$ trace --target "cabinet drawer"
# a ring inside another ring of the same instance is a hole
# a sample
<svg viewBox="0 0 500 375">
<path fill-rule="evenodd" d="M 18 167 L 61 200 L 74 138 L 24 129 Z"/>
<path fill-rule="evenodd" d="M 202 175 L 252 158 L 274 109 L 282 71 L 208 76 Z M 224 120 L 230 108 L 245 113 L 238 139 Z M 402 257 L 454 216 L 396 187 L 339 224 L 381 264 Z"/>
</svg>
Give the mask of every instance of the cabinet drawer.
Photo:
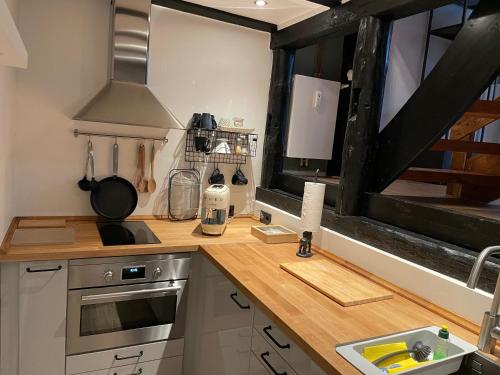
<svg viewBox="0 0 500 375">
<path fill-rule="evenodd" d="M 304 352 L 274 323 L 260 310 L 256 309 L 254 321 L 254 329 L 265 339 L 268 344 L 272 346 L 281 357 L 298 373 L 302 375 L 321 375 L 323 372 L 313 362 L 308 355 Z"/>
<path fill-rule="evenodd" d="M 254 330 L 252 341 L 252 353 L 258 360 L 268 371 L 269 373 L 283 375 L 297 375 L 290 365 L 285 362 L 283 358 L 279 355 L 267 341 L 263 339 L 258 332 Z M 254 374 L 258 374 L 262 373 L 257 370 Z M 301 375 L 303 374 L 299 373 Z"/>
<path fill-rule="evenodd" d="M 249 370 L 248 374 L 251 375 L 268 375 L 268 371 L 264 366 L 257 358 L 253 352 L 252 352 L 250 356 Z"/>
<path fill-rule="evenodd" d="M 183 356 L 176 356 L 178 357 L 166 358 L 160 360 L 145 362 L 124 366 L 99 370 L 85 373 L 81 375 L 182 375 L 182 366 Z"/>
<path fill-rule="evenodd" d="M 205 295 L 211 296 L 211 298 L 206 298 L 204 304 L 203 327 L 203 332 L 210 332 L 236 328 L 244 326 L 251 326 L 254 308 L 254 306 L 245 295 L 238 290 L 224 275 L 208 277 L 204 279 L 205 285 Z"/>
<path fill-rule="evenodd" d="M 66 357 L 66 374 L 68 375 L 80 373 L 129 365 L 133 365 L 164 358 L 182 356 L 183 354 L 184 339 L 178 339 L 158 342 L 103 351 L 85 354 L 75 355 Z"/>
<path fill-rule="evenodd" d="M 200 350 L 195 364 L 196 374 L 239 375 L 246 375 L 248 371 L 248 363 L 250 354 L 251 338 L 251 327 L 244 327 L 237 329 L 206 333 L 200 338 Z"/>
</svg>

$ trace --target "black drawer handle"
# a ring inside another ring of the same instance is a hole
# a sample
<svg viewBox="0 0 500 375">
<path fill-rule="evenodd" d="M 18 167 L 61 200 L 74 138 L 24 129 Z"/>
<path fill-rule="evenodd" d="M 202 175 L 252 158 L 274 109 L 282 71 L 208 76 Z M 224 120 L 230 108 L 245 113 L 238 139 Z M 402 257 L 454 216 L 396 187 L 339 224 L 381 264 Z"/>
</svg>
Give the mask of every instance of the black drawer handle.
<svg viewBox="0 0 500 375">
<path fill-rule="evenodd" d="M 114 356 L 115 360 L 126 360 L 135 358 L 139 358 L 143 356 L 143 351 L 141 350 L 138 355 L 134 355 L 125 357 L 120 357 L 117 355 Z M 132 373 L 131 375 L 133 375 Z"/>
<path fill-rule="evenodd" d="M 138 372 L 129 374 L 130 375 L 141 375 L 142 373 L 142 368 L 139 368 Z M 118 375 L 115 371 L 114 375 Z"/>
<path fill-rule="evenodd" d="M 55 268 L 43 269 L 38 269 L 34 270 L 29 267 L 26 268 L 26 270 L 28 273 L 32 273 L 49 272 L 59 271 L 63 268 L 62 267 L 60 264 L 59 266 Z"/>
<path fill-rule="evenodd" d="M 262 360 L 268 367 L 272 372 L 275 375 L 287 375 L 287 373 L 286 371 L 282 372 L 277 372 L 269 362 L 267 359 L 267 356 L 268 358 L 270 354 L 269 352 L 265 352 L 260 355 L 260 356 Z"/>
<path fill-rule="evenodd" d="M 263 331 L 271 340 L 278 348 L 283 349 L 290 349 L 290 345 L 289 343 L 285 345 L 280 344 L 280 343 L 268 332 L 272 330 L 272 328 L 270 325 L 263 328 Z"/>
<path fill-rule="evenodd" d="M 230 294 L 230 298 L 242 309 L 250 309 L 250 306 L 248 305 L 243 305 L 236 299 L 237 295 L 236 291 L 235 293 Z"/>
</svg>

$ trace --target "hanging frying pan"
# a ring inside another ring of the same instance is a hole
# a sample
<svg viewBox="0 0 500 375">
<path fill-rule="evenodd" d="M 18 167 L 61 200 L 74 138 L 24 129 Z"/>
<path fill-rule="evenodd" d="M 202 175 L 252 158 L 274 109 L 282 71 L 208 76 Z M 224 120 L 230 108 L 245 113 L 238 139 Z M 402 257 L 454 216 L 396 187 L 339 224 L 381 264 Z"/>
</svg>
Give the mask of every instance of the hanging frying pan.
<svg viewBox="0 0 500 375">
<path fill-rule="evenodd" d="M 125 218 L 132 214 L 137 205 L 138 198 L 136 190 L 132 184 L 127 180 L 117 176 L 118 168 L 118 145 L 116 139 L 113 148 L 113 175 L 102 180 L 98 184 L 97 188 L 92 190 L 91 195 L 91 204 L 95 212 L 102 217 L 112 220 L 120 220 Z"/>
</svg>

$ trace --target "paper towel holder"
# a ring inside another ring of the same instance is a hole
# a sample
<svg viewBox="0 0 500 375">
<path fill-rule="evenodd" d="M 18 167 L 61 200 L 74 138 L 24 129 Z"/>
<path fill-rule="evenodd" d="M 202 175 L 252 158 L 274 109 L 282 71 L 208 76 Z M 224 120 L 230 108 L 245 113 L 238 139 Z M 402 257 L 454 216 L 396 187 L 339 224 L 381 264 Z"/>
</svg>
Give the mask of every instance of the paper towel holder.
<svg viewBox="0 0 500 375">
<path fill-rule="evenodd" d="M 296 254 L 299 257 L 305 258 L 312 257 L 313 255 L 312 250 L 311 252 L 313 232 L 309 231 L 303 231 L 303 236 L 299 242 L 299 248 Z M 318 168 L 315 172 L 315 181 L 317 184 L 318 180 L 319 169 Z"/>
</svg>

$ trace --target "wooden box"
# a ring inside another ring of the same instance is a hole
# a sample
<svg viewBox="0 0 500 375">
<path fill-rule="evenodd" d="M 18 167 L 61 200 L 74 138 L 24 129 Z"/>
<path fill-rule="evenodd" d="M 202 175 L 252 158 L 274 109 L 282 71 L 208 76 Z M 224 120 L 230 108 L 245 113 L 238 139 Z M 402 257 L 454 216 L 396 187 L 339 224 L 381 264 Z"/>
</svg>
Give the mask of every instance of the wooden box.
<svg viewBox="0 0 500 375">
<path fill-rule="evenodd" d="M 251 234 L 258 238 L 264 242 L 269 244 L 286 243 L 294 243 L 298 242 L 298 237 L 297 233 L 287 228 L 280 225 L 265 225 L 261 226 L 252 226 L 251 230 Z"/>
</svg>

